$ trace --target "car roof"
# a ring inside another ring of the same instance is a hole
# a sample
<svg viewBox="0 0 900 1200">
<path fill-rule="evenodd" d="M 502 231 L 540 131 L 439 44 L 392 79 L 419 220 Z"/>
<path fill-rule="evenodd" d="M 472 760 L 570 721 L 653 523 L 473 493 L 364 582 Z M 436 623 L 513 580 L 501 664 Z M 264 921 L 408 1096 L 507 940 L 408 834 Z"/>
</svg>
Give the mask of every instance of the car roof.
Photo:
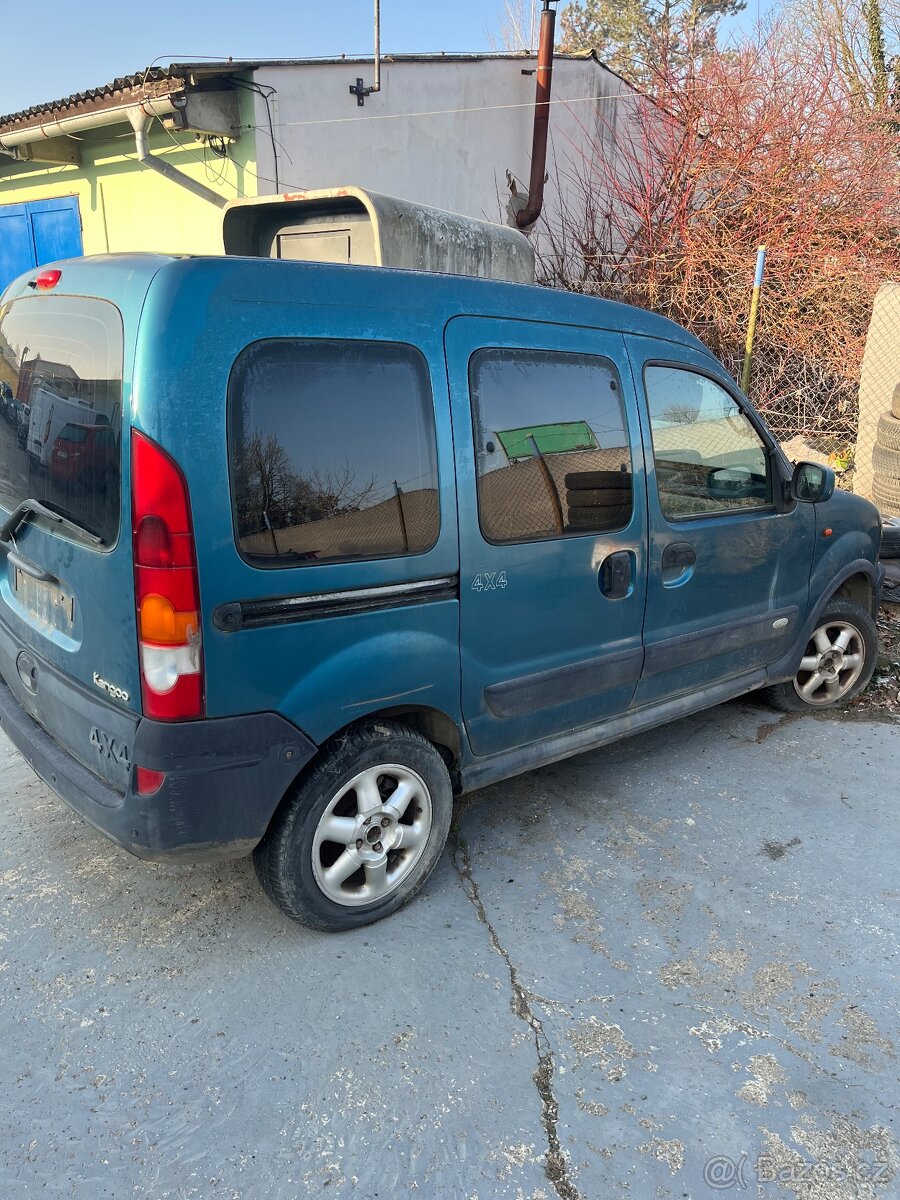
<svg viewBox="0 0 900 1200">
<path fill-rule="evenodd" d="M 58 294 L 105 297 L 138 315 L 145 295 L 156 275 L 164 275 L 169 288 L 223 289 L 233 299 L 238 295 L 249 303 L 305 300 L 313 292 L 326 302 L 420 310 L 427 305 L 445 322 L 460 314 L 589 327 L 658 338 L 710 353 L 694 335 L 668 318 L 648 310 L 597 297 L 531 284 L 513 283 L 445 274 L 347 264 L 330 264 L 232 256 L 178 256 L 144 253 L 87 256 L 54 264 L 63 271 Z M 37 274 L 34 268 L 8 287 L 4 300 L 34 294 L 28 282 Z"/>
</svg>

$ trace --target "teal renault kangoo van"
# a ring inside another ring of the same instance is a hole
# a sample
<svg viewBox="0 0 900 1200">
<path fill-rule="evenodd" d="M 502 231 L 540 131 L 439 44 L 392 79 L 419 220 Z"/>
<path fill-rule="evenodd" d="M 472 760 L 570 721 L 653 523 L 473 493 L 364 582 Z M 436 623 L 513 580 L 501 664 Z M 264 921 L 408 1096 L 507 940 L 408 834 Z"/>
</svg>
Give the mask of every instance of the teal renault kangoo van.
<svg viewBox="0 0 900 1200">
<path fill-rule="evenodd" d="M 347 929 L 391 914 L 423 887 L 447 839 L 453 797 L 761 688 L 782 709 L 816 711 L 845 703 L 867 685 L 876 659 L 880 522 L 872 504 L 835 489 L 832 471 L 808 462 L 793 467 L 721 364 L 687 331 L 649 312 L 537 287 L 413 271 L 248 257 L 184 258 L 138 255 L 74 260 L 35 270 L 8 287 L 0 305 L 0 375 L 15 399 L 0 411 L 0 726 L 52 790 L 101 831 L 143 859 L 190 861 L 253 855 L 261 885 L 287 916 L 325 930 Z M 102 425 L 113 450 L 71 434 Z M 64 405 L 65 439 L 53 404 Z"/>
</svg>

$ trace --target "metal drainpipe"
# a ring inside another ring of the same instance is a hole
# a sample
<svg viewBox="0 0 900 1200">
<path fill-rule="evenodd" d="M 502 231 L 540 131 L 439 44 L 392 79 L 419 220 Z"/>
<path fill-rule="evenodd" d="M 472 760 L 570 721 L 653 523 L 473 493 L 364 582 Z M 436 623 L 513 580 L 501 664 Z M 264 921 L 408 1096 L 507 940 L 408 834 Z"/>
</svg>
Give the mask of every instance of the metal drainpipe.
<svg viewBox="0 0 900 1200">
<path fill-rule="evenodd" d="M 151 124 L 151 119 L 141 108 L 131 108 L 128 114 L 134 130 L 137 157 L 142 165 L 218 207 L 224 207 L 228 199 L 188 176 L 170 164 L 154 156 L 149 149 L 148 130 Z"/>
<path fill-rule="evenodd" d="M 540 28 L 531 169 L 528 197 L 526 207 L 516 214 L 517 225 L 521 229 L 531 226 L 541 214 L 543 204 L 550 111 L 549 105 L 551 93 L 556 12 L 549 6 L 557 0 L 543 0 Z"/>
</svg>

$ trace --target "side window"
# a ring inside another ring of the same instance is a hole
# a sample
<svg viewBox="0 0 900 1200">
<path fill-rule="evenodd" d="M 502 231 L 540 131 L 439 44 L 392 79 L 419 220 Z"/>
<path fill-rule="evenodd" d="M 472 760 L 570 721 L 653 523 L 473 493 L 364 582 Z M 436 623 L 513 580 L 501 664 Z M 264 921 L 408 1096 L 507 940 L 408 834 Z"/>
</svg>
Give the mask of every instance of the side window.
<svg viewBox="0 0 900 1200">
<path fill-rule="evenodd" d="M 423 553 L 435 544 L 440 528 L 433 399 L 426 362 L 418 350 L 406 345 L 372 342 L 279 339 L 259 342 L 247 348 L 236 361 L 229 384 L 229 432 L 234 512 L 239 552 L 254 565 L 288 566 L 316 562 L 376 558 Z"/>
<path fill-rule="evenodd" d="M 647 366 L 644 375 L 651 424 L 656 477 L 662 511 L 667 519 L 770 506 L 772 493 L 767 447 L 728 390 L 709 378 L 684 367 Z"/>
<path fill-rule="evenodd" d="M 478 503 L 482 533 L 491 542 L 516 542 L 617 530 L 628 525 L 632 511 L 632 480 L 630 451 L 618 377 L 613 364 L 604 358 L 579 354 L 505 349 L 484 349 L 473 355 L 469 367 L 477 472 Z"/>
</svg>

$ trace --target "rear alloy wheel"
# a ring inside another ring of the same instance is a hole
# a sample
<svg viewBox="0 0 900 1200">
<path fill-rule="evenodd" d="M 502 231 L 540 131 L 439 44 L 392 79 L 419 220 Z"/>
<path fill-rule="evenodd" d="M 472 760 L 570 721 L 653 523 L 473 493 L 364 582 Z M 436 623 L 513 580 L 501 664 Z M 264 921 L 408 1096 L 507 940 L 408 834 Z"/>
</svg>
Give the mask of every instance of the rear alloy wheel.
<svg viewBox="0 0 900 1200">
<path fill-rule="evenodd" d="M 318 929 L 336 931 L 369 924 L 399 909 L 421 888 L 439 858 L 447 838 L 452 811 L 452 790 L 446 765 L 437 749 L 416 731 L 394 722 L 367 722 L 335 739 L 323 752 L 315 767 L 282 803 L 253 857 L 258 877 L 269 897 L 288 917 Z"/>
<path fill-rule="evenodd" d="M 803 711 L 832 708 L 845 704 L 864 689 L 872 675 L 877 655 L 877 629 L 871 616 L 864 608 L 838 598 L 827 606 L 810 638 L 793 680 L 765 689 L 765 698 L 776 707 L 788 711 Z"/>
<path fill-rule="evenodd" d="M 326 808 L 315 832 L 312 849 L 313 871 L 319 887 L 328 898 L 341 905 L 352 907 L 376 903 L 388 896 L 410 876 L 425 850 L 433 822 L 431 797 L 428 787 L 417 773 L 402 765 L 390 763 L 367 768 L 344 785 Z"/>
</svg>

